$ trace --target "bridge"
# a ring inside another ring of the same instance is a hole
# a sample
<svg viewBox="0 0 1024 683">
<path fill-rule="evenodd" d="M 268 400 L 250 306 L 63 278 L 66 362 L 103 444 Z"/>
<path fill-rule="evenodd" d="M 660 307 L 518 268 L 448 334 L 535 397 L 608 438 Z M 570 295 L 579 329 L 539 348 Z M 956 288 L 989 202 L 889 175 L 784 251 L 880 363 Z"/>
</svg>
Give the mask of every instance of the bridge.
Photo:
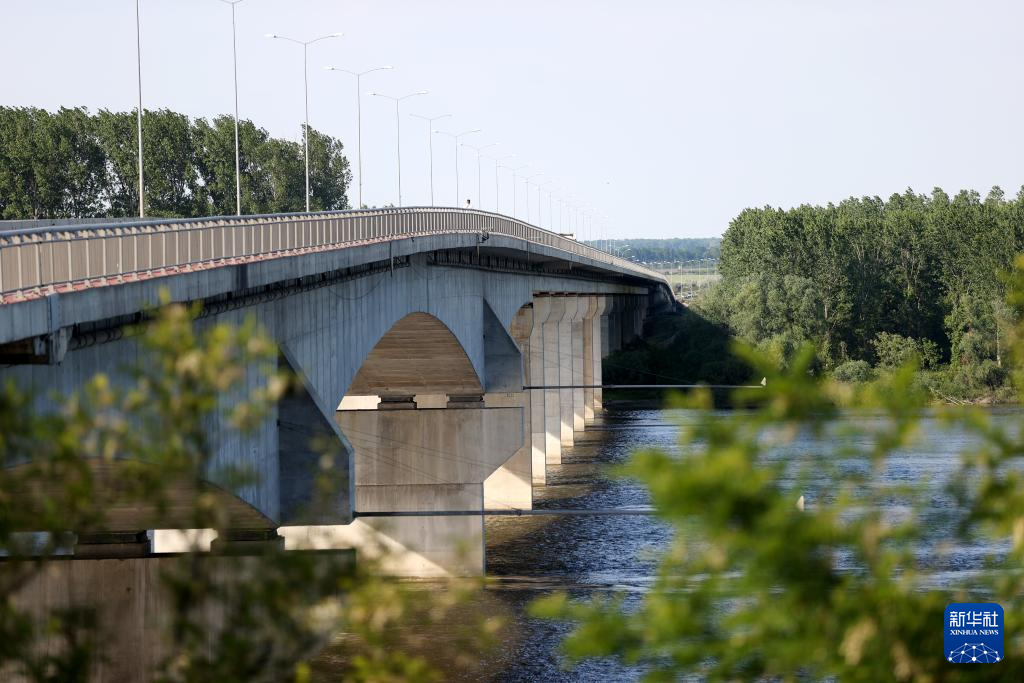
<svg viewBox="0 0 1024 683">
<path fill-rule="evenodd" d="M 479 516 L 373 517 L 373 513 L 531 509 L 533 488 L 602 407 L 601 359 L 640 333 L 647 310 L 672 305 L 672 294 L 662 274 L 499 213 L 447 208 L 396 208 L 320 213 L 96 223 L 88 225 L 30 225 L 0 231 L 0 377 L 39 395 L 73 392 L 98 371 L 119 379 L 127 362 L 145 360 L 137 341 L 125 331 L 141 321 L 165 291 L 173 302 L 201 302 L 200 328 L 253 316 L 280 347 L 278 364 L 301 379 L 259 431 L 245 437 L 216 421 L 208 426 L 214 454 L 205 485 L 227 503 L 238 538 L 269 538 L 290 548 L 384 548 L 384 563 L 393 573 L 420 576 L 480 574 L 484 566 L 483 519 Z M 159 553 L 181 549 L 185 521 L 171 508 L 162 529 L 153 529 L 151 511 L 127 507 L 111 513 L 109 535 L 80 536 L 74 553 L 101 556 Z M 330 504 L 311 506 L 318 457 L 309 442 L 327 436 L 345 456 Z M 219 473 L 239 466 L 261 475 L 245 485 L 219 479 Z M 256 368 L 249 368 L 249 385 L 262 381 Z"/>
</svg>

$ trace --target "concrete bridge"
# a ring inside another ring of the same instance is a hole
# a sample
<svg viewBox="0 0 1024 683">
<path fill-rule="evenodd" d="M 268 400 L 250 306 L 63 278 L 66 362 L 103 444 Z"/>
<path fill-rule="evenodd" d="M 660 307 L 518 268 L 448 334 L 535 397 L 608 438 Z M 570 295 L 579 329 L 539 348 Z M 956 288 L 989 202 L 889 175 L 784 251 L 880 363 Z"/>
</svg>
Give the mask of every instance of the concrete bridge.
<svg viewBox="0 0 1024 683">
<path fill-rule="evenodd" d="M 661 275 L 569 239 L 505 216 L 479 211 L 439 208 L 402 208 L 324 213 L 28 227 L 0 232 L 0 377 L 37 392 L 73 392 L 98 371 L 118 377 L 127 363 L 144 360 L 137 341 L 123 333 L 168 291 L 173 302 L 203 302 L 202 326 L 254 317 L 280 346 L 280 363 L 301 377 L 301 387 L 279 403 L 276 413 L 256 433 L 243 437 L 224 424 L 210 423 L 209 436 L 215 452 L 206 485 L 227 502 L 238 537 L 283 537 L 287 547 L 383 548 L 390 571 L 418 576 L 481 573 L 484 563 L 482 517 L 360 518 L 358 513 L 531 508 L 533 486 L 545 483 L 545 466 L 560 463 L 561 452 L 601 409 L 601 359 L 640 333 L 646 310 L 671 303 L 671 291 Z M 98 544 L 125 536 L 80 537 L 75 552 L 95 555 L 144 553 L 180 549 L 185 508 L 171 510 L 156 531 L 149 510 L 127 508 L 112 511 L 109 531 L 139 539 L 137 543 Z M 318 457 L 309 440 L 326 434 L 348 458 L 336 474 L 339 493 L 325 505 L 311 506 Z M 258 482 L 241 486 L 217 478 L 229 466 L 258 472 Z M 189 503 L 197 491 L 181 490 L 174 498 Z M 255 369 L 250 369 L 249 385 L 262 381 Z"/>
</svg>

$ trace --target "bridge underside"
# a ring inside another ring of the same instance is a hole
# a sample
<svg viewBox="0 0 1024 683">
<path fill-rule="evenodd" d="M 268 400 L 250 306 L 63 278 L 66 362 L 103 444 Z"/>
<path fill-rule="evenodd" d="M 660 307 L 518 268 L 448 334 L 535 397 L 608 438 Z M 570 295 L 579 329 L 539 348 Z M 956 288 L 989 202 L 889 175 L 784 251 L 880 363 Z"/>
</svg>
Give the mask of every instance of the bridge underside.
<svg viewBox="0 0 1024 683">
<path fill-rule="evenodd" d="M 648 284 L 531 253 L 526 260 L 514 242 L 494 235 L 484 248 L 476 235 L 456 235 L 441 241 L 423 238 L 330 253 L 319 253 L 45 297 L 18 305 L 36 333 L 28 342 L 0 334 L 0 356 L 15 364 L 2 372 L 25 388 L 70 393 L 98 371 L 122 378 L 125 364 L 146 362 L 137 341 L 116 333 L 166 286 L 173 300 L 203 300 L 209 315 L 195 322 L 201 327 L 253 317 L 281 347 L 280 364 L 302 380 L 254 434 L 241 435 L 214 419 L 208 427 L 214 455 L 205 485 L 231 497 L 240 533 L 278 530 L 288 548 L 356 547 L 369 555 L 378 554 L 389 572 L 415 576 L 480 574 L 485 566 L 482 517 L 358 518 L 360 512 L 473 510 L 532 507 L 532 488 L 544 485 L 547 471 L 602 409 L 600 388 L 526 388 L 601 385 L 601 359 L 640 333 L 647 308 L 659 301 Z M 328 499 L 314 494 L 320 452 L 311 443 L 327 441 L 340 456 Z M 151 533 L 153 552 L 173 551 L 210 536 L 174 528 Z M 150 510 L 119 510 L 111 532 L 154 531 Z M 257 475 L 245 486 L 218 479 L 218 472 L 241 467 Z M 252 367 L 244 385 L 250 390 L 264 380 Z M 1 306 L 0 327 L 14 323 Z M 183 508 L 194 495 L 182 488 Z M 226 406 L 241 396 L 224 396 Z"/>
</svg>

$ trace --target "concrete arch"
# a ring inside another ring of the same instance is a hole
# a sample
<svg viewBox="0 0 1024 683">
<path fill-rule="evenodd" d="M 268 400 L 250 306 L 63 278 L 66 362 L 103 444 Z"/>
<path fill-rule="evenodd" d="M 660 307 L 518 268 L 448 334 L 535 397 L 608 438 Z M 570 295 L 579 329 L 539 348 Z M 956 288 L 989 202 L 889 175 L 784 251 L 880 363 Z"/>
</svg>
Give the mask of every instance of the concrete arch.
<svg viewBox="0 0 1024 683">
<path fill-rule="evenodd" d="M 418 311 L 402 317 L 380 338 L 363 361 L 347 390 L 346 395 L 382 395 L 386 394 L 411 395 L 422 393 L 437 394 L 483 394 L 483 385 L 461 342 L 443 322 L 429 313 Z"/>
</svg>

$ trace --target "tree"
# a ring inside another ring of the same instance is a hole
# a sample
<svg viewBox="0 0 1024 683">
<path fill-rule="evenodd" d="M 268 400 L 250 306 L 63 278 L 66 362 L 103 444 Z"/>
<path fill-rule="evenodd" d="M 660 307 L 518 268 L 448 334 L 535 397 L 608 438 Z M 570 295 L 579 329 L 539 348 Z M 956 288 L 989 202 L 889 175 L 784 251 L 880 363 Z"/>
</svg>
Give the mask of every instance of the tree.
<svg viewBox="0 0 1024 683">
<path fill-rule="evenodd" d="M 982 199 L 978 192 L 961 191 L 952 198 L 937 187 L 927 196 L 908 189 L 885 200 L 875 197 L 849 198 L 836 205 L 814 206 L 805 205 L 786 210 L 769 207 L 743 210 L 731 223 L 722 240 L 721 282 L 696 304 L 731 326 L 740 338 L 787 355 L 807 340 L 817 347 L 820 360 L 829 368 L 849 360 L 874 361 L 878 334 L 892 334 L 937 346 L 940 358 L 978 363 L 999 357 L 999 337 L 992 302 L 1001 300 L 1006 293 L 1001 276 L 1010 268 L 1013 255 L 1024 248 L 1024 190 L 1012 199 L 996 186 Z"/>
<path fill-rule="evenodd" d="M 106 159 L 107 178 L 106 215 L 110 217 L 127 217 L 138 216 L 137 136 L 135 115 L 129 112 L 112 112 L 102 108 L 96 115 L 96 131 Z"/>
<path fill-rule="evenodd" d="M 260 150 L 258 162 L 266 177 L 269 188 L 266 198 L 267 203 L 260 213 L 280 213 L 305 211 L 304 165 L 301 157 L 302 147 L 298 143 L 277 139 L 272 139 Z"/>
<path fill-rule="evenodd" d="M 104 217 L 132 217 L 138 215 L 137 121 L 135 113 L 103 110 L 92 116 L 83 108 L 63 109 L 54 114 L 41 109 L 0 107 L 0 219 Z M 188 217 L 235 214 L 234 117 L 190 120 L 187 116 L 164 109 L 144 112 L 143 123 L 147 217 Z M 242 207 L 243 213 L 277 213 L 305 211 L 305 173 L 301 144 L 274 138 L 249 120 L 239 121 L 239 137 Z M 336 210 L 348 208 L 347 188 L 352 176 L 340 140 L 310 129 L 311 209 Z"/>
<path fill-rule="evenodd" d="M 33 166 L 34 150 L 33 118 L 38 117 L 38 110 L 23 108 L 1 108 L 0 113 L 0 217 L 5 219 L 32 218 L 40 217 L 42 209 L 38 194 Z"/>
<path fill-rule="evenodd" d="M 310 208 L 314 211 L 322 211 L 341 210 L 350 208 L 346 192 L 352 178 L 349 163 L 343 153 L 343 146 L 340 141 L 310 128 L 309 133 L 310 167 Z"/>
</svg>

